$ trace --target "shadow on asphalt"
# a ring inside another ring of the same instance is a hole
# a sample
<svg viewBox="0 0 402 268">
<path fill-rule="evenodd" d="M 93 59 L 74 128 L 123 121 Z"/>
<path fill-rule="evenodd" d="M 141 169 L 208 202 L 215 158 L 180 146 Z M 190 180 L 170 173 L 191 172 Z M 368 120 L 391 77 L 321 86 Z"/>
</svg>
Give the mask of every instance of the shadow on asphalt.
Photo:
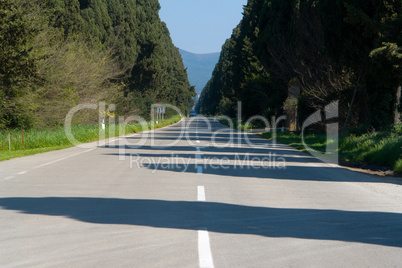
<svg viewBox="0 0 402 268">
<path fill-rule="evenodd" d="M 97 224 L 117 224 L 191 230 L 201 230 L 206 228 L 212 232 L 221 233 L 254 235 L 277 238 L 282 237 L 305 239 L 343 241 L 397 247 L 402 247 L 402 214 L 393 213 L 308 209 L 292 209 L 244 206 L 224 203 L 148 200 L 134 200 L 99 198 L 63 198 L 53 197 L 51 198 L 0 198 L 0 206 L 4 209 L 13 210 L 28 214 L 66 217 L 83 222 Z"/>
<path fill-rule="evenodd" d="M 384 183 L 386 181 L 342 168 L 327 166 L 321 161 L 304 153 L 294 150 L 290 151 L 281 148 L 267 149 L 244 147 L 232 147 L 228 148 L 206 147 L 201 148 L 202 159 L 195 163 L 196 159 L 196 153 L 195 148 L 188 146 L 161 147 L 143 146 L 136 148 L 129 146 L 124 146 L 121 153 L 114 151 L 103 154 L 106 156 L 116 157 L 116 162 L 119 156 L 124 156 L 127 162 L 132 166 L 133 170 L 137 168 L 145 168 L 158 175 L 157 171 L 163 171 L 181 173 L 197 173 L 199 165 L 203 167 L 203 174 L 234 177 L 307 181 L 350 182 Z M 387 182 L 399 185 L 399 181 L 391 181 Z M 117 150 L 118 146 L 105 147 Z"/>
<path fill-rule="evenodd" d="M 183 131 L 183 126 L 176 125 L 153 133 L 154 141 L 161 140 L 175 141 L 180 137 L 180 133 L 185 133 L 181 140 L 186 140 L 188 134 L 189 145 L 185 146 L 181 145 L 165 146 L 135 145 L 141 137 L 137 136 L 125 138 L 128 145 L 109 145 L 100 147 L 111 151 L 103 154 L 110 157 L 124 156 L 127 161 L 133 161 L 132 166 L 139 168 L 147 168 L 153 172 L 158 171 L 197 173 L 199 165 L 203 167 L 203 174 L 250 178 L 315 181 L 390 183 L 401 185 L 399 181 L 387 181 L 341 168 L 326 166 L 318 159 L 283 144 L 275 144 L 271 141 L 259 137 L 253 134 L 234 131 L 232 134 L 230 129 L 216 122 L 211 122 L 211 131 L 195 133 L 195 126 L 207 128 L 207 125 L 200 120 L 192 122 Z M 200 147 L 201 160 L 194 164 L 197 152 L 195 147 Z M 199 144 L 195 142 L 196 136 L 202 142 Z M 219 146 L 213 146 L 212 141 L 217 142 Z M 251 141 L 251 145 L 247 143 L 245 137 Z M 287 168 L 282 168 L 284 162 Z"/>
</svg>

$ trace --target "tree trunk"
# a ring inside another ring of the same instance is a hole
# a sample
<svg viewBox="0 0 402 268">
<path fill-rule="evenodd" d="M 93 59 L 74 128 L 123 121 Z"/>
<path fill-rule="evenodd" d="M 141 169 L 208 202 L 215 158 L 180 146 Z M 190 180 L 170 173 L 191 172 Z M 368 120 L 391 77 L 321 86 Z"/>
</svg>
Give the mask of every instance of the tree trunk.
<svg viewBox="0 0 402 268">
<path fill-rule="evenodd" d="M 401 100 L 402 86 L 399 86 L 396 91 L 396 100 L 394 114 L 394 124 L 397 124 L 401 122 L 400 118 L 400 114 Z"/>
<path fill-rule="evenodd" d="M 364 69 L 365 69 L 363 66 L 357 81 L 356 88 L 354 90 L 353 96 L 350 104 L 347 116 L 342 130 L 343 133 L 346 129 L 351 116 L 353 107 L 355 100 L 358 89 L 357 86 L 358 88 L 361 79 L 363 75 Z"/>
<path fill-rule="evenodd" d="M 360 93 L 358 97 L 359 108 L 358 115 L 359 116 L 358 121 L 359 124 L 365 124 L 369 122 L 371 123 L 371 115 L 369 107 L 369 102 L 367 90 L 366 85 L 366 81 L 363 77 L 362 79 L 362 87 L 359 93 Z"/>
<path fill-rule="evenodd" d="M 357 87 L 356 89 L 355 87 L 353 95 L 349 108 L 346 119 L 345 120 L 344 125 L 342 129 L 343 133 L 346 129 L 352 112 L 352 110 L 355 100 L 357 91 Z"/>
</svg>

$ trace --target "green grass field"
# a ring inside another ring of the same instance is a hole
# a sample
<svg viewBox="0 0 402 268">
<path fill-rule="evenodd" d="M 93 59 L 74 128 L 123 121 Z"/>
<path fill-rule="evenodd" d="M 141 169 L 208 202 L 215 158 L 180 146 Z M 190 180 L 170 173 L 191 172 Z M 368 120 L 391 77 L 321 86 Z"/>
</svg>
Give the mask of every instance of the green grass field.
<svg viewBox="0 0 402 268">
<path fill-rule="evenodd" d="M 66 136 L 64 127 L 52 129 L 44 129 L 40 130 L 36 129 L 32 129 L 24 131 L 25 149 L 23 149 L 22 136 L 22 130 L 14 130 L 0 131 L 0 161 L 7 160 L 12 158 L 30 155 L 67 148 L 73 146 Z M 100 132 L 100 129 L 98 125 L 78 125 L 72 126 L 72 132 L 77 140 L 82 143 L 85 143 L 99 140 L 101 135 L 106 138 L 118 136 L 122 133 L 128 134 L 141 132 L 147 130 L 164 127 L 175 123 L 181 120 L 181 116 L 175 116 L 160 123 L 153 126 L 151 123 L 147 123 L 146 128 L 139 124 L 129 125 L 106 125 L 106 131 Z M 8 137 L 10 133 L 12 138 L 9 149 Z M 110 131 L 113 127 L 115 131 Z"/>
<path fill-rule="evenodd" d="M 339 140 L 339 147 L 338 151 L 340 160 L 344 162 L 357 163 L 364 163 L 385 166 L 393 168 L 397 172 L 402 173 L 402 135 L 395 133 L 377 132 L 360 135 L 340 135 Z M 277 141 L 291 146 L 302 151 L 306 151 L 300 135 L 292 133 L 277 133 Z M 310 147 L 318 151 L 324 152 L 327 144 L 326 136 L 317 134 L 309 134 L 305 136 L 305 143 Z M 270 133 L 261 135 L 266 138 L 272 138 Z"/>
</svg>

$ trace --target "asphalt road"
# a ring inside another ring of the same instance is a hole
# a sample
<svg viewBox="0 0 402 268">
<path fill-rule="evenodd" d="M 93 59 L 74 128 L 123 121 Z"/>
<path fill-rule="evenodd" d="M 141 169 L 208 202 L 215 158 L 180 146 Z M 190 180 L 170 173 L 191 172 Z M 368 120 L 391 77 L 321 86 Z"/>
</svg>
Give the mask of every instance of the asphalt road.
<svg viewBox="0 0 402 268">
<path fill-rule="evenodd" d="M 195 118 L 160 130 L 115 139 L 83 149 L 76 147 L 60 151 L 0 162 L 0 267 L 9 267 L 396 267 L 402 265 L 402 189 L 398 181 L 373 177 L 324 163 L 284 145 L 276 145 L 251 134 L 231 135 L 227 128 L 210 119 Z"/>
</svg>

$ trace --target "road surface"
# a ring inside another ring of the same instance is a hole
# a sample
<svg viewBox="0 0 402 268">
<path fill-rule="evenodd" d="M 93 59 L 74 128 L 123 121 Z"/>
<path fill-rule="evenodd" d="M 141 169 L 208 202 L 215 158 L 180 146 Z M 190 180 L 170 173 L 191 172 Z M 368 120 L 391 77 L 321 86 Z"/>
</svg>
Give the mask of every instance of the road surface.
<svg viewBox="0 0 402 268">
<path fill-rule="evenodd" d="M 9 267 L 394 267 L 402 265 L 402 189 L 396 180 L 381 179 L 327 164 L 284 145 L 272 143 L 251 134 L 231 135 L 228 129 L 213 120 L 198 117 L 160 130 L 127 136 L 83 148 L 79 147 L 1 162 L 0 171 L 0 267 Z"/>
</svg>

